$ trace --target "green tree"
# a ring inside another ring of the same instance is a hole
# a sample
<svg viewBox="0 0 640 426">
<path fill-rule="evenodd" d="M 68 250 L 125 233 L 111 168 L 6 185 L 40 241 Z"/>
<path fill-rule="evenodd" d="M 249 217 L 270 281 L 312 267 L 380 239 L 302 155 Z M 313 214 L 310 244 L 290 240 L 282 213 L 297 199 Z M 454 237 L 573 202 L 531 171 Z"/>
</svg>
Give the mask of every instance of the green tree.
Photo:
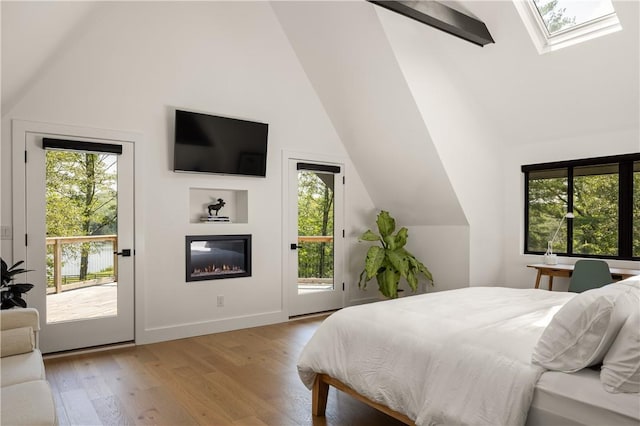
<svg viewBox="0 0 640 426">
<path fill-rule="evenodd" d="M 609 174 L 578 176 L 574 178 L 574 218 L 573 250 L 575 254 L 618 255 L 618 200 L 619 174 L 615 174 Z"/>
<path fill-rule="evenodd" d="M 547 248 L 547 244 L 551 239 L 560 222 L 562 217 L 566 214 L 568 202 L 567 195 L 568 182 L 566 177 L 554 177 L 552 178 L 531 179 L 529 182 L 529 222 L 528 245 L 529 250 L 544 252 Z M 554 252 L 566 252 L 566 245 L 567 225 L 565 221 L 557 237 L 553 249 Z"/>
<path fill-rule="evenodd" d="M 575 24 L 576 18 L 574 17 L 569 17 L 565 16 L 566 12 L 566 8 L 559 7 L 558 2 L 560 0 L 533 0 L 544 22 L 549 33 L 552 34 L 568 26 Z"/>
<path fill-rule="evenodd" d="M 47 236 L 78 236 L 101 235 L 116 233 L 117 215 L 117 156 L 110 154 L 100 154 L 65 151 L 48 151 L 46 158 L 46 174 L 47 184 L 46 199 L 47 205 L 46 214 Z M 80 280 L 86 280 L 88 268 L 88 258 L 93 246 L 90 243 L 80 244 Z M 67 253 L 75 249 L 67 247 Z"/>
<path fill-rule="evenodd" d="M 300 236 L 334 236 L 334 217 L 333 213 L 334 199 L 334 175 L 310 171 L 299 171 L 298 176 L 298 232 Z M 319 243 L 306 243 L 300 244 L 299 253 L 299 273 L 300 277 L 328 278 L 333 276 L 333 243 L 321 242 Z"/>
<path fill-rule="evenodd" d="M 553 247 L 554 252 L 566 253 L 567 227 L 572 225 L 573 233 L 573 254 L 616 255 L 618 251 L 618 197 L 619 175 L 615 173 L 607 173 L 583 175 L 576 169 L 573 181 L 573 208 L 574 218 L 568 223 L 564 222 Z M 568 182 L 566 177 L 547 177 L 529 179 L 529 219 L 528 250 L 545 252 L 548 242 L 552 237 L 562 218 L 567 213 L 568 199 Z"/>
</svg>

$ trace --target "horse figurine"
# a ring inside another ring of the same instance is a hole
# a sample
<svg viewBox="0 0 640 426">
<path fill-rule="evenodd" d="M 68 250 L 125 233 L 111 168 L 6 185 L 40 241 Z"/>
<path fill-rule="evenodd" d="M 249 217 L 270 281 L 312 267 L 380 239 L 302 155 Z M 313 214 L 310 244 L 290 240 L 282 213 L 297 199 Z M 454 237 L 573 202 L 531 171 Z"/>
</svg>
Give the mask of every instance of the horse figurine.
<svg viewBox="0 0 640 426">
<path fill-rule="evenodd" d="M 218 203 L 207 205 L 209 217 L 210 216 L 212 216 L 212 211 L 215 211 L 215 216 L 218 216 L 218 213 L 221 208 L 226 204 L 223 199 L 219 198 L 218 197 L 217 202 Z"/>
</svg>

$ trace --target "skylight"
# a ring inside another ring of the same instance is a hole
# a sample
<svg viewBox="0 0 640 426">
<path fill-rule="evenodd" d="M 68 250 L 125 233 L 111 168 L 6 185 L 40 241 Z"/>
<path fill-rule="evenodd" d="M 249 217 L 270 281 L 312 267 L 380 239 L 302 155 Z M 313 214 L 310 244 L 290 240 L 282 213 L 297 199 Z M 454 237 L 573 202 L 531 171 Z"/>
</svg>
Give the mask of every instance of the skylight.
<svg viewBox="0 0 640 426">
<path fill-rule="evenodd" d="M 548 34 L 552 35 L 564 30 L 570 29 L 582 24 L 596 20 L 615 13 L 610 0 L 583 1 L 569 0 L 532 0 L 542 19 Z"/>
<path fill-rule="evenodd" d="M 610 0 L 514 0 L 515 5 L 523 21 L 539 52 L 544 53 L 565 47 L 617 31 L 621 29 L 620 23 Z"/>
</svg>

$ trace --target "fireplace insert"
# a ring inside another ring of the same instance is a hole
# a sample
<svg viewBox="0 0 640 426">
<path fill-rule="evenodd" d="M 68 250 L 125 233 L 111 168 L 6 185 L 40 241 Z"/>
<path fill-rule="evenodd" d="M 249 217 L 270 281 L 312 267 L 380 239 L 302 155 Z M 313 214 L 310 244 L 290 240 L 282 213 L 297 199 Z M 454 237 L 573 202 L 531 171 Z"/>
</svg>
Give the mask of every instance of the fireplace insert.
<svg viewBox="0 0 640 426">
<path fill-rule="evenodd" d="M 251 276 L 251 235 L 210 235 L 206 236 L 186 236 L 186 282 L 195 281 L 230 278 L 234 278 Z"/>
</svg>

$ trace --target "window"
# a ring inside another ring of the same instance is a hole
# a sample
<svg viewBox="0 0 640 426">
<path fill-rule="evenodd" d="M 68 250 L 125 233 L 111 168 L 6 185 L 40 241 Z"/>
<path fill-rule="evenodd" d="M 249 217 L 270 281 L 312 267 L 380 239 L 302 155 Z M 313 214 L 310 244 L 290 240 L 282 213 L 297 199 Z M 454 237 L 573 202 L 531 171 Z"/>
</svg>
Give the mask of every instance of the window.
<svg viewBox="0 0 640 426">
<path fill-rule="evenodd" d="M 618 255 L 619 191 L 619 164 L 605 164 L 592 166 L 574 167 L 573 190 L 574 197 L 573 210 L 575 217 L 573 221 L 573 254 L 614 256 Z"/>
<path fill-rule="evenodd" d="M 544 254 L 551 240 L 553 252 L 567 256 L 572 256 L 635 260 L 640 259 L 640 153 L 615 156 L 521 166 L 525 177 L 525 254 Z"/>
<path fill-rule="evenodd" d="M 513 0 L 516 8 L 539 52 L 544 53 L 552 51 L 617 31 L 622 29 L 612 4 L 610 0 Z"/>
<path fill-rule="evenodd" d="M 586 23 L 592 22 L 615 13 L 610 0 L 583 1 L 551 0 L 533 0 L 533 3 L 539 15 L 543 22 L 545 29 L 550 36 Z"/>
</svg>

